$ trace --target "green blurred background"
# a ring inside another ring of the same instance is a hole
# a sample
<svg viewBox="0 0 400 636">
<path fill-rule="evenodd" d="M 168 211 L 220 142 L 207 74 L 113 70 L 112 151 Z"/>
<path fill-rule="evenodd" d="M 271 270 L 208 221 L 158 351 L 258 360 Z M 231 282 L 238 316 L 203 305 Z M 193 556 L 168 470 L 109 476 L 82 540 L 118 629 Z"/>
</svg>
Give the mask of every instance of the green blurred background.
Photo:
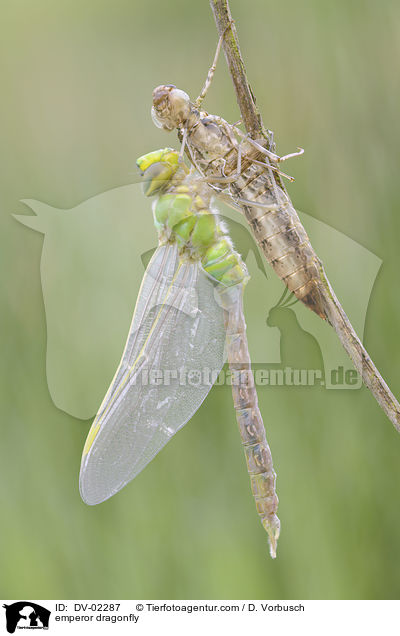
<svg viewBox="0 0 400 636">
<path fill-rule="evenodd" d="M 333 391 L 263 387 L 258 394 L 277 470 L 282 530 L 276 562 L 269 559 L 266 537 L 256 515 L 235 423 L 229 387 L 215 387 L 194 418 L 131 485 L 105 504 L 92 508 L 81 503 L 77 487 L 81 450 L 90 422 L 75 419 L 54 406 L 46 384 L 46 324 L 39 272 L 43 237 L 17 224 L 10 213 L 28 213 L 21 198 L 35 198 L 61 208 L 71 208 L 96 194 L 131 182 L 136 156 L 177 140 L 154 128 L 149 115 L 151 91 L 159 83 L 174 83 L 197 96 L 215 50 L 216 32 L 208 2 L 115 0 L 4 1 L 2 6 L 0 71 L 2 272 L 1 466 L 0 595 L 4 598 L 222 598 L 398 598 L 400 590 L 399 437 L 367 391 Z M 396 395 L 400 395 L 398 327 L 399 203 L 400 4 L 392 0 L 282 1 L 231 2 L 249 77 L 266 125 L 274 130 L 280 155 L 304 146 L 307 154 L 287 167 L 297 180 L 288 188 L 296 206 L 353 238 L 384 260 L 370 300 L 364 337 L 368 350 Z M 233 122 L 239 117 L 226 63 L 222 58 L 205 107 Z M 249 316 L 260 310 L 255 298 L 246 308 Z M 348 275 L 356 296 L 358 283 Z"/>
</svg>

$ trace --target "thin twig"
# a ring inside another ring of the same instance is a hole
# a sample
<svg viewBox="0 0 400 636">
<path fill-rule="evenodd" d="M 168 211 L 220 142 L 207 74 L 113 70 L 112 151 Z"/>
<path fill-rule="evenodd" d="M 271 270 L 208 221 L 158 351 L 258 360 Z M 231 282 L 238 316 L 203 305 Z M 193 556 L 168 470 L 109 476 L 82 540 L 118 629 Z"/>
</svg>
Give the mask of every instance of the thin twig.
<svg viewBox="0 0 400 636">
<path fill-rule="evenodd" d="M 398 432 L 400 432 L 400 405 L 386 384 L 358 337 L 326 278 L 321 263 L 321 285 L 320 290 L 324 303 L 326 319 L 335 330 L 343 346 L 349 355 L 367 387 L 371 392 Z M 219 34 L 223 36 L 223 48 L 234 86 L 243 121 L 247 131 L 252 138 L 263 137 L 270 139 L 263 125 L 262 119 L 256 105 L 255 97 L 249 85 L 234 22 L 231 15 L 228 0 L 209 0 L 212 9 Z"/>
<path fill-rule="evenodd" d="M 256 105 L 255 99 L 247 79 L 246 71 L 241 53 L 236 29 L 227 0 L 210 0 L 210 4 L 213 12 L 218 31 L 220 36 L 224 35 L 223 44 L 223 49 L 234 85 L 240 110 L 247 132 L 254 138 L 267 135 L 264 129 L 261 117 Z"/>
</svg>

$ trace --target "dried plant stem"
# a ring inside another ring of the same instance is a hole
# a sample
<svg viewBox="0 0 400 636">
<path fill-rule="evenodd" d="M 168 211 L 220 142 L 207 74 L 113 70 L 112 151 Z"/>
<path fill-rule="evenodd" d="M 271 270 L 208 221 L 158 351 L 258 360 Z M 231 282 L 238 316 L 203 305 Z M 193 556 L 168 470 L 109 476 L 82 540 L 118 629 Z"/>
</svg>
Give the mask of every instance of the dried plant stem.
<svg viewBox="0 0 400 636">
<path fill-rule="evenodd" d="M 229 5 L 226 0 L 210 0 L 210 4 L 213 12 L 218 32 L 220 36 L 224 35 L 223 44 L 223 48 L 235 89 L 239 106 L 244 124 L 247 130 L 253 138 L 261 136 L 265 133 L 262 122 L 261 116 L 256 106 L 254 96 L 249 85 L 243 60 L 241 55 L 237 33 L 230 11 Z"/>
</svg>

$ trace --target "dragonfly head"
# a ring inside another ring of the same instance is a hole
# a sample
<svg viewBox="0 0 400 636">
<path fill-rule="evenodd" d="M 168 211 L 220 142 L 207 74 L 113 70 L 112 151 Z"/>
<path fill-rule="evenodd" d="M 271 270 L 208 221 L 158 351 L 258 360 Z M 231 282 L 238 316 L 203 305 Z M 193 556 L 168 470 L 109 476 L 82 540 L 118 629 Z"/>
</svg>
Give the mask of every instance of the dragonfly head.
<svg viewBox="0 0 400 636">
<path fill-rule="evenodd" d="M 154 89 L 153 94 L 153 104 L 151 112 L 152 118 L 156 126 L 165 130 L 171 131 L 180 126 L 186 121 L 190 113 L 191 107 L 189 96 L 183 91 L 177 88 L 173 85 L 161 85 Z"/>
<path fill-rule="evenodd" d="M 179 153 L 171 148 L 166 148 L 151 152 L 138 158 L 136 162 L 143 180 L 142 185 L 145 196 L 152 196 L 161 192 L 167 188 L 179 167 Z"/>
</svg>

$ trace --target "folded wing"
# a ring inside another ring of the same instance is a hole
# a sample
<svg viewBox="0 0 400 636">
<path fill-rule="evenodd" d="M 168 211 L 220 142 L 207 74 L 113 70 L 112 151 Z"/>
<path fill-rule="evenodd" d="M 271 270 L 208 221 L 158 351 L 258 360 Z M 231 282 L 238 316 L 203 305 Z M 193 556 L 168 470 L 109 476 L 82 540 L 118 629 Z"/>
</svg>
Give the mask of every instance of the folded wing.
<svg viewBox="0 0 400 636">
<path fill-rule="evenodd" d="M 223 365 L 225 336 L 223 311 L 215 298 L 215 286 L 198 263 L 180 261 L 176 245 L 164 245 L 156 250 L 143 278 L 130 330 L 121 361 L 113 380 L 90 430 L 83 453 L 80 476 L 80 490 L 83 501 L 92 505 L 102 502 L 120 490 L 142 470 L 180 428 L 191 418 L 205 398 Z"/>
</svg>

